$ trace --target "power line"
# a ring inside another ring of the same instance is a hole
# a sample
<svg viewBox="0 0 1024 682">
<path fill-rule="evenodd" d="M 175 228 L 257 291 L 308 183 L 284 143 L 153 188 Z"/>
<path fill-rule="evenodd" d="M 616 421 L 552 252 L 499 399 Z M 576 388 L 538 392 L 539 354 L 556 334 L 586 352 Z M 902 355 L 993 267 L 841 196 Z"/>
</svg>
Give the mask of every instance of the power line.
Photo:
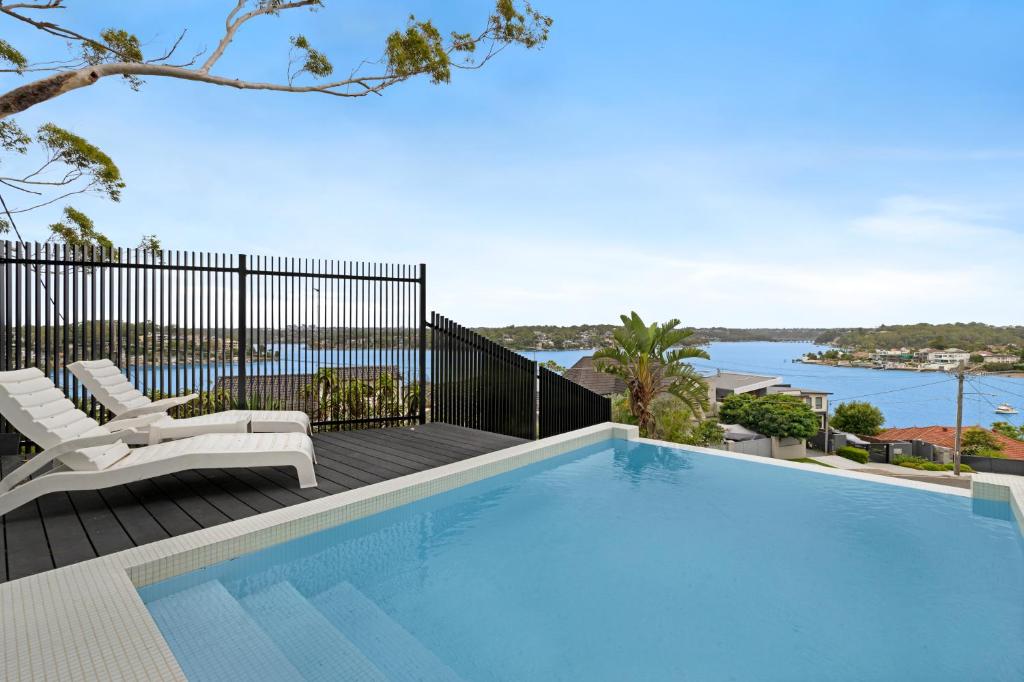
<svg viewBox="0 0 1024 682">
<path fill-rule="evenodd" d="M 1009 395 L 1015 395 L 1013 396 L 1024 398 L 1024 394 L 1019 394 L 1009 390 L 1002 387 L 991 384 L 978 380 L 978 382 L 985 386 Z"/>
<path fill-rule="evenodd" d="M 942 384 L 952 380 L 951 376 L 939 381 L 911 386 L 895 388 L 890 390 L 853 396 L 835 397 L 831 398 L 833 402 L 880 395 L 892 393 L 935 385 Z"/>
</svg>

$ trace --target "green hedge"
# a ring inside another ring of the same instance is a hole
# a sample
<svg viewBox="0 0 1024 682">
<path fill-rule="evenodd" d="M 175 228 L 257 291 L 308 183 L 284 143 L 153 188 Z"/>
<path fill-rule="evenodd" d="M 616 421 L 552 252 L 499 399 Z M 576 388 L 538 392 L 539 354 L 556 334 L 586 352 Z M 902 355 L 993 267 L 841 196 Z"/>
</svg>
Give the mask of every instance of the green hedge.
<svg viewBox="0 0 1024 682">
<path fill-rule="evenodd" d="M 851 446 L 843 446 L 837 450 L 836 454 L 843 457 L 862 464 L 867 463 L 869 459 L 869 454 L 867 450 Z"/>
<path fill-rule="evenodd" d="M 902 467 L 928 471 L 952 471 L 954 467 L 953 463 L 942 464 L 930 461 L 919 457 L 911 456 L 898 456 L 893 459 L 892 463 Z M 961 471 L 970 473 L 974 472 L 973 468 L 966 464 L 961 463 Z"/>
</svg>

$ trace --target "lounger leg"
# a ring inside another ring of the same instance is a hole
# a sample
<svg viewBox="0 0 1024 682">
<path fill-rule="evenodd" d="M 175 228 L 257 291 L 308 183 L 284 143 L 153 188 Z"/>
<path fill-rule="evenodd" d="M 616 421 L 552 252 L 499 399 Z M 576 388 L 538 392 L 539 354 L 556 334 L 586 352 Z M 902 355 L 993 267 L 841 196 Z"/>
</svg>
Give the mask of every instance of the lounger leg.
<svg viewBox="0 0 1024 682">
<path fill-rule="evenodd" d="M 312 461 L 307 461 L 302 464 L 296 465 L 296 474 L 299 480 L 300 488 L 316 487 L 317 485 L 316 477 Z"/>
<path fill-rule="evenodd" d="M 318 462 L 315 449 L 314 447 L 313 453 L 312 460 L 314 464 L 317 464 Z M 312 426 L 310 423 L 310 425 L 307 429 L 307 435 L 311 437 L 312 435 Z"/>
</svg>

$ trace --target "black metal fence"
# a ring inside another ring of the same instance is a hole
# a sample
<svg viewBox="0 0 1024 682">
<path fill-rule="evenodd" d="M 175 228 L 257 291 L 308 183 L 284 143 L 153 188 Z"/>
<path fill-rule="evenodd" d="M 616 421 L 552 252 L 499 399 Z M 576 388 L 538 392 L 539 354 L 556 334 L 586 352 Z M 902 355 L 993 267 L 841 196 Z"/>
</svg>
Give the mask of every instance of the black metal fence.
<svg viewBox="0 0 1024 682">
<path fill-rule="evenodd" d="M 482 336 L 435 313 L 431 314 L 431 420 L 485 430 L 530 439 L 550 436 L 608 421 L 612 417 L 610 400 L 593 392 Z"/>
<path fill-rule="evenodd" d="M 426 321 L 426 266 L 169 251 L 156 253 L 139 249 L 75 247 L 0 241 L 0 371 L 37 366 L 75 402 L 101 422 L 110 416 L 65 367 L 76 360 L 109 358 L 123 370 L 137 389 L 153 398 L 197 392 L 200 398 L 177 410 L 180 417 L 240 407 L 307 411 L 316 427 L 346 428 L 424 423 L 427 418 L 428 333 L 431 339 L 431 419 L 526 438 L 556 434 L 609 419 L 609 401 L 544 369 L 538 378 L 538 364 L 436 314 Z M 10 427 L 0 419 L 0 432 Z"/>
<path fill-rule="evenodd" d="M 38 366 L 70 397 L 101 421 L 108 417 L 64 366 L 79 359 L 109 358 L 123 369 L 137 389 L 153 397 L 198 392 L 201 398 L 188 405 L 193 414 L 239 406 L 306 410 L 317 426 L 392 425 L 425 421 L 426 363 L 425 266 L 169 251 L 158 253 L 122 248 L 74 248 L 63 245 L 4 242 L 0 244 L 0 370 Z"/>
<path fill-rule="evenodd" d="M 541 438 L 559 434 L 597 424 L 611 421 L 611 402 L 609 398 L 597 394 L 544 367 L 539 367 L 539 433 Z"/>
<path fill-rule="evenodd" d="M 529 439 L 535 438 L 536 363 L 436 313 L 432 313 L 430 322 L 431 336 L 431 420 Z"/>
</svg>

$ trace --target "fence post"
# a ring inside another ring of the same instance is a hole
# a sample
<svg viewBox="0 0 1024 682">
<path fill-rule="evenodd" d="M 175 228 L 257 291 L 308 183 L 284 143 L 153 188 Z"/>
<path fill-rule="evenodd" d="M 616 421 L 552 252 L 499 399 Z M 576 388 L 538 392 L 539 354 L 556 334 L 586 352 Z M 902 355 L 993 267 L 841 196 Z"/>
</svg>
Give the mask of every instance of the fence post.
<svg viewBox="0 0 1024 682">
<path fill-rule="evenodd" d="M 533 418 L 531 426 L 531 440 L 538 440 L 540 436 L 540 427 L 541 411 L 539 387 L 540 377 L 540 370 L 539 363 L 535 360 L 531 362 L 531 375 L 532 379 L 531 390 L 531 414 Z"/>
<path fill-rule="evenodd" d="M 237 385 L 239 392 L 238 404 L 241 409 L 247 408 L 247 380 L 246 369 L 248 347 L 247 332 L 247 260 L 246 254 L 239 254 L 238 259 L 238 344 L 237 367 Z"/>
<path fill-rule="evenodd" d="M 419 338 L 419 424 L 426 424 L 426 342 L 427 329 L 426 306 L 426 265 L 422 263 L 419 266 L 419 325 L 420 329 Z"/>
</svg>

